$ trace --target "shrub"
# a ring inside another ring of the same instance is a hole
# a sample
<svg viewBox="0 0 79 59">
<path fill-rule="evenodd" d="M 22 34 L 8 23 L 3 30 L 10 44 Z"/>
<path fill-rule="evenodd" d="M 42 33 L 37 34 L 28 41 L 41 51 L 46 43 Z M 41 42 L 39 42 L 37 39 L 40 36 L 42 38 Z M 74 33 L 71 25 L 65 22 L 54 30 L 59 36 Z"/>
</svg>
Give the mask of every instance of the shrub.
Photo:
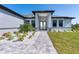
<svg viewBox="0 0 79 59">
<path fill-rule="evenodd" d="M 9 39 L 7 40 L 10 40 L 14 38 L 15 37 L 13 37 L 11 32 L 6 32 L 8 33 L 5 33 L 1 36 L 5 36 L 5 37 Z"/>
<path fill-rule="evenodd" d="M 32 31 L 35 31 L 35 28 L 33 28 Z"/>
<path fill-rule="evenodd" d="M 15 36 L 19 36 L 19 32 L 14 33 L 17 35 Z"/>
<path fill-rule="evenodd" d="M 0 40 L 3 40 L 4 38 L 5 37 L 0 37 Z"/>
<path fill-rule="evenodd" d="M 8 34 L 6 33 L 5 33 L 1 36 L 6 36 Z"/>
<path fill-rule="evenodd" d="M 25 38 L 27 34 L 28 36 L 28 32 L 24 32 L 23 35 Z"/>
<path fill-rule="evenodd" d="M 23 35 L 19 35 L 18 38 L 19 41 L 23 41 L 24 40 L 24 36 Z"/>
<path fill-rule="evenodd" d="M 7 36 L 11 35 L 13 34 L 11 32 L 6 32 L 8 33 L 5 33 L 1 36 L 9 37 Z"/>
<path fill-rule="evenodd" d="M 32 35 L 30 35 L 29 38 L 30 40 L 32 37 Z"/>
<path fill-rule="evenodd" d="M 34 36 L 35 32 L 35 30 L 32 35 Z"/>
<path fill-rule="evenodd" d="M 10 40 L 14 39 L 14 36 L 8 36 L 8 40 Z"/>
<path fill-rule="evenodd" d="M 28 31 L 33 31 L 34 29 L 32 25 L 30 24 L 28 24 Z"/>
<path fill-rule="evenodd" d="M 20 24 L 20 28 L 19 32 L 27 32 L 28 31 L 27 28 L 28 30 L 28 25 L 26 24 L 22 24 L 21 26 Z"/>
<path fill-rule="evenodd" d="M 15 33 L 18 38 L 19 41 L 23 41 L 24 40 L 24 36 L 25 38 L 27 34 L 28 36 L 28 32 L 23 32 L 21 33 L 17 32 Z"/>
<path fill-rule="evenodd" d="M 29 39 L 33 37 L 31 36 L 34 36 L 35 32 L 35 30 L 32 34 L 32 35 L 29 36 Z"/>
<path fill-rule="evenodd" d="M 33 26 L 29 24 L 22 24 L 21 26 L 20 24 L 20 28 L 19 32 L 25 32 L 32 31 L 33 30 Z"/>
</svg>

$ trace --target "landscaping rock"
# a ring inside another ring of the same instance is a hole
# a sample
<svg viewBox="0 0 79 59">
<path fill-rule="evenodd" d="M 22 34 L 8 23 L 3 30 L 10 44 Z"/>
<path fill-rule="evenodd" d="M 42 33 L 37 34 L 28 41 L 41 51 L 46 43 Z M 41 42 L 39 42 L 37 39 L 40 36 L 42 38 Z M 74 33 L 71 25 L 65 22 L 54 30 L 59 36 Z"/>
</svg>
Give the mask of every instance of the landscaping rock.
<svg viewBox="0 0 79 59">
<path fill-rule="evenodd" d="M 1 40 L 0 43 L 0 53 L 3 54 L 1 53 L 6 54 L 47 54 L 45 53 L 49 54 L 53 53 L 56 54 L 57 53 L 54 47 L 53 47 L 51 42 L 47 34 L 47 32 L 40 32 L 42 31 L 38 32 L 40 31 L 36 32 L 34 36 L 33 35 L 32 39 L 28 39 L 26 36 L 23 41 L 16 41 L 15 42 L 12 40 L 8 40 L 4 39 L 6 40 Z M 31 35 L 32 32 L 31 31 L 29 35 Z M 15 41 L 16 39 L 17 39 L 16 37 Z"/>
</svg>

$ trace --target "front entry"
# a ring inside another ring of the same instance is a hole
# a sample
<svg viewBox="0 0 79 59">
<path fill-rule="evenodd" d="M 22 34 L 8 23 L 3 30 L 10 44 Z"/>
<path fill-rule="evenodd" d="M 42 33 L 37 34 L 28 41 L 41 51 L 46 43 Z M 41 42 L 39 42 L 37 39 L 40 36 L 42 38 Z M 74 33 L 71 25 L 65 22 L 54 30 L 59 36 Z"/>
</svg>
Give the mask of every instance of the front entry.
<svg viewBox="0 0 79 59">
<path fill-rule="evenodd" d="M 40 24 L 40 30 L 47 30 L 47 22 L 45 21 L 40 21 L 39 26 Z"/>
</svg>

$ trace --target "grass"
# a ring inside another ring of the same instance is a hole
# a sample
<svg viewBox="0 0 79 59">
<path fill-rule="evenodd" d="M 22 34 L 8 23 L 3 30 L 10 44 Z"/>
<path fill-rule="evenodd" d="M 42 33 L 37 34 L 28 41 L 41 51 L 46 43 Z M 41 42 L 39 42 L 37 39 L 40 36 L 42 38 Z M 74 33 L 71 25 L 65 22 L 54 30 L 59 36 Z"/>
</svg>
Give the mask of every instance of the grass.
<svg viewBox="0 0 79 59">
<path fill-rule="evenodd" d="M 79 54 L 79 32 L 48 32 L 48 34 L 50 38 L 54 45 L 54 46 L 58 52 L 58 53 L 65 54 Z"/>
</svg>

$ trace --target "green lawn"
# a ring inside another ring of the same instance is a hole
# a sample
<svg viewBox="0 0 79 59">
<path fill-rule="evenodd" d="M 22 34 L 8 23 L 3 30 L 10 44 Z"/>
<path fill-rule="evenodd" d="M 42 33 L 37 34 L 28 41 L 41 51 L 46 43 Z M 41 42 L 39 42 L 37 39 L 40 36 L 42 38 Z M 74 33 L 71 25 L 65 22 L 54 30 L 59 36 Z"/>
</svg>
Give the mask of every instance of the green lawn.
<svg viewBox="0 0 79 59">
<path fill-rule="evenodd" d="M 54 45 L 54 46 L 58 52 L 58 53 L 67 54 L 78 54 L 79 52 L 79 32 L 48 32 L 48 34 L 50 38 Z"/>
</svg>

